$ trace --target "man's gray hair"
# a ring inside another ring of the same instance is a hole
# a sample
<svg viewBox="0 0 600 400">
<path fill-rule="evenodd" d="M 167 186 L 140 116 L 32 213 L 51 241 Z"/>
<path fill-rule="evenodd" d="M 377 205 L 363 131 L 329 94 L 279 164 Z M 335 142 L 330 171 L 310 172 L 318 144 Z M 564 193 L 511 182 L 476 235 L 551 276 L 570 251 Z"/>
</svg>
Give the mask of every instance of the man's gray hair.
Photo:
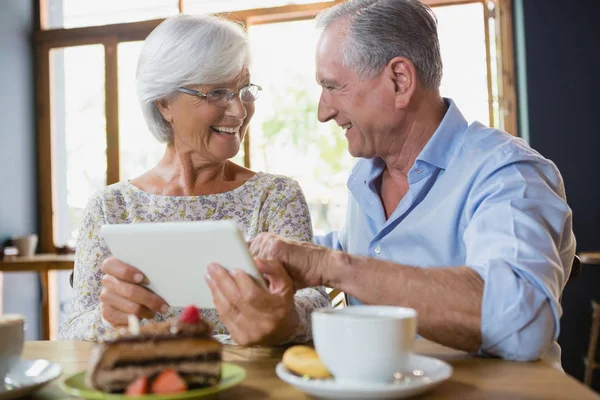
<svg viewBox="0 0 600 400">
<path fill-rule="evenodd" d="M 367 79 L 377 75 L 392 58 L 399 56 L 407 58 L 414 64 L 421 82 L 429 89 L 438 89 L 442 78 L 442 62 L 437 31 L 437 20 L 429 7 L 418 0 L 350 0 L 323 11 L 317 18 L 318 28 L 326 29 L 334 22 L 341 22 L 348 36 L 342 44 L 343 65 L 357 72 L 362 79 Z"/>
<path fill-rule="evenodd" d="M 223 18 L 206 15 L 200 16 L 178 15 L 166 19 L 146 37 L 139 59 L 136 76 L 138 97 L 144 117 L 152 134 L 161 142 L 171 143 L 173 139 L 172 127 L 163 117 L 156 105 L 157 100 L 166 99 L 176 94 L 178 88 L 190 85 L 215 84 L 228 82 L 236 78 L 250 62 L 250 55 L 247 34 L 241 25 Z"/>
</svg>

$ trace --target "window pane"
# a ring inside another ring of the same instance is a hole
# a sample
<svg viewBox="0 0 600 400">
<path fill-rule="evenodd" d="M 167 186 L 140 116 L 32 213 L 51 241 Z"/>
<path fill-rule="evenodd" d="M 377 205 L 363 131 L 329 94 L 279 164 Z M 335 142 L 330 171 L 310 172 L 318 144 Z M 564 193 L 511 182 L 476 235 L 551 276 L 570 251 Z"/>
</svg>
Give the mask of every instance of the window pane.
<svg viewBox="0 0 600 400">
<path fill-rule="evenodd" d="M 490 123 L 487 77 L 487 65 L 485 41 L 484 8 L 482 3 L 470 3 L 470 4 L 446 6 L 432 8 L 438 19 L 438 28 L 444 71 L 441 87 L 441 94 L 454 99 L 469 122 L 477 120 L 486 124 Z"/>
<path fill-rule="evenodd" d="M 266 8 L 282 6 L 294 4 L 304 4 L 324 2 L 334 0 L 186 0 L 184 4 L 184 13 L 208 13 L 232 11 L 237 11 L 258 8 Z"/>
<path fill-rule="evenodd" d="M 264 90 L 257 102 L 256 113 L 252 121 L 251 153 L 252 169 L 290 176 L 299 182 L 309 203 L 315 234 L 321 234 L 341 227 L 345 213 L 347 197 L 346 180 L 354 161 L 347 151 L 347 143 L 343 130 L 333 123 L 321 124 L 317 119 L 317 107 L 320 89 L 315 80 L 314 52 L 318 33 L 311 20 L 251 26 L 249 32 L 253 58 L 252 81 L 263 86 Z"/>
<path fill-rule="evenodd" d="M 67 28 L 102 25 L 127 22 L 132 22 L 162 18 L 178 13 L 178 0 L 105 0 L 101 1 L 77 0 L 47 0 L 46 4 L 48 15 L 49 28 Z"/>
<path fill-rule="evenodd" d="M 54 205 L 55 225 L 55 243 L 60 246 L 68 244 L 74 245 L 85 207 L 91 195 L 106 185 L 106 143 L 104 47 L 100 44 L 51 50 L 50 55 L 51 69 L 53 160 L 56 171 L 56 180 L 55 191 L 57 201 Z"/>
<path fill-rule="evenodd" d="M 137 63 L 143 42 L 139 41 L 118 44 L 118 72 L 119 80 L 118 84 L 119 100 L 119 137 L 120 159 L 120 180 L 132 179 L 142 174 L 155 166 L 164 154 L 165 145 L 161 143 L 151 134 L 143 117 L 136 93 L 136 83 L 135 78 Z"/>
</svg>

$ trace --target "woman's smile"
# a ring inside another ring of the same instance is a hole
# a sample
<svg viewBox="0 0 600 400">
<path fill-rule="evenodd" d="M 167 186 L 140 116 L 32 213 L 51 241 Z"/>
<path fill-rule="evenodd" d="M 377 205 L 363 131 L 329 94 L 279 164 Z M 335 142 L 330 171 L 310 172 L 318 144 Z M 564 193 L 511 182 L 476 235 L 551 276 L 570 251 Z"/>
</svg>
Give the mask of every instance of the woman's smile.
<svg viewBox="0 0 600 400">
<path fill-rule="evenodd" d="M 210 126 L 211 130 L 213 134 L 218 137 L 228 140 L 233 140 L 239 138 L 239 131 L 240 127 L 235 127 L 215 126 Z"/>
</svg>

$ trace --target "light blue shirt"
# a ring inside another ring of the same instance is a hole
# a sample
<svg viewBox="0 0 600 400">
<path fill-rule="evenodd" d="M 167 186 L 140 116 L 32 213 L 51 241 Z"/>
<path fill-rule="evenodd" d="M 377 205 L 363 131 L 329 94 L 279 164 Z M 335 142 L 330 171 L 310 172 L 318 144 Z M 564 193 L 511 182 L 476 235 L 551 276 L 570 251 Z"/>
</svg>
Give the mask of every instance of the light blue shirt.
<svg viewBox="0 0 600 400">
<path fill-rule="evenodd" d="M 378 195 L 377 178 L 383 173 L 384 163 L 380 158 L 361 159 L 354 168 L 348 182 L 350 194 L 346 220 L 342 230 L 314 239 L 319 244 L 350 253 L 423 268 L 467 266 L 478 272 L 485 283 L 482 304 L 482 343 L 479 354 L 494 355 L 513 360 L 532 360 L 542 358 L 560 369 L 560 349 L 555 341 L 558 336 L 561 312 L 560 297 L 569 276 L 575 252 L 575 240 L 572 230 L 572 213 L 566 202 L 563 181 L 556 166 L 527 145 L 523 140 L 476 122 L 469 125 L 454 103 L 446 98 L 449 107 L 442 122 L 417 158 L 408 175 L 409 190 L 388 220 Z M 360 303 L 355 298 L 350 298 L 350 304 Z"/>
</svg>

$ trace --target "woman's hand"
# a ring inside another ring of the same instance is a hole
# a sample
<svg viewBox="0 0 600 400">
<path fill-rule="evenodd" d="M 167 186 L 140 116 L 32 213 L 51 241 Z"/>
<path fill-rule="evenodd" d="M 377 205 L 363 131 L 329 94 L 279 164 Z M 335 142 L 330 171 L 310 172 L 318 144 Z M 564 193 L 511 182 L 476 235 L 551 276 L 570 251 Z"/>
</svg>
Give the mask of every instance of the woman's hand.
<svg viewBox="0 0 600 400">
<path fill-rule="evenodd" d="M 168 304 L 159 296 L 141 285 L 146 279 L 142 273 L 131 265 L 124 263 L 113 257 L 110 257 L 103 262 L 102 269 L 105 274 L 102 279 L 102 290 L 100 294 L 102 317 L 114 326 L 128 325 L 128 315 L 132 314 L 140 318 L 153 318 L 157 312 L 165 313 L 168 309 Z"/>
<path fill-rule="evenodd" d="M 280 263 L 272 261 L 257 260 L 254 261 L 267 282 L 268 289 L 261 288 L 251 276 L 240 270 L 228 271 L 216 264 L 209 265 L 206 280 L 213 296 L 213 300 L 220 319 L 228 330 L 233 340 L 241 345 L 276 345 L 288 341 L 295 333 L 298 326 L 298 316 L 294 302 L 294 289 L 291 279 Z"/>
</svg>

